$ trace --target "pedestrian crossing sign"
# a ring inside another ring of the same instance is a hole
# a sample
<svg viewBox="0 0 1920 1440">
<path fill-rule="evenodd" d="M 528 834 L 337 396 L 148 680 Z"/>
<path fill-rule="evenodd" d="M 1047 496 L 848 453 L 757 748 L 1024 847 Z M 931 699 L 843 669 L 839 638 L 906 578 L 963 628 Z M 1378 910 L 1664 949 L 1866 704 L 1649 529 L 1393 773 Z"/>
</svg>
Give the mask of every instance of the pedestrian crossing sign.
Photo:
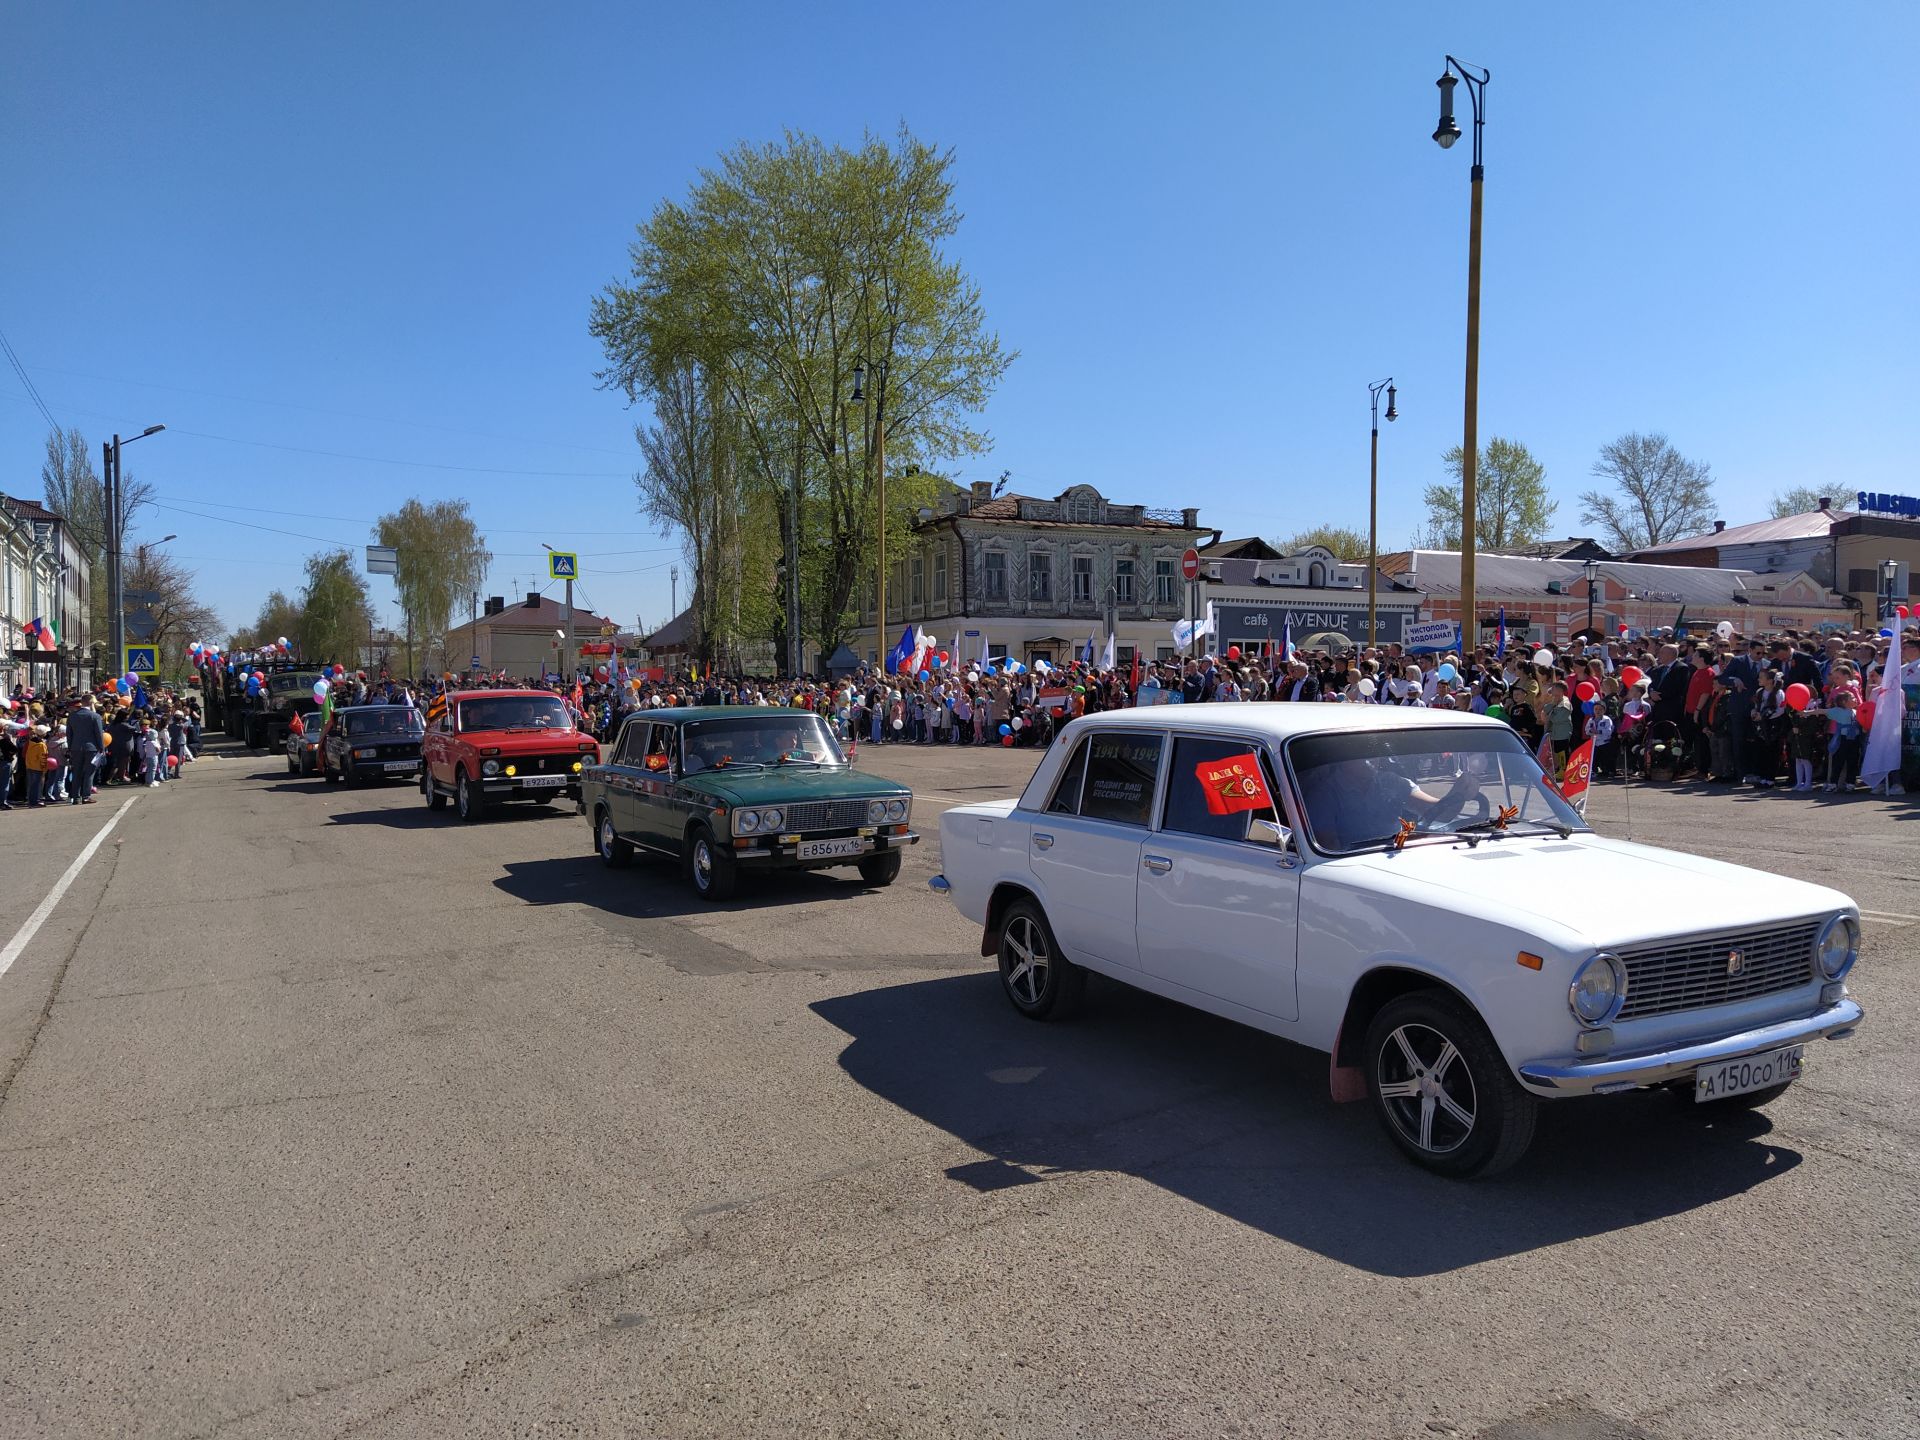
<svg viewBox="0 0 1920 1440">
<path fill-rule="evenodd" d="M 552 551 L 549 555 L 549 569 L 550 579 L 573 579 L 579 576 L 577 553 Z"/>
<path fill-rule="evenodd" d="M 135 644 L 123 646 L 123 673 L 138 675 L 154 675 L 158 673 L 158 646 L 149 644 Z"/>
</svg>

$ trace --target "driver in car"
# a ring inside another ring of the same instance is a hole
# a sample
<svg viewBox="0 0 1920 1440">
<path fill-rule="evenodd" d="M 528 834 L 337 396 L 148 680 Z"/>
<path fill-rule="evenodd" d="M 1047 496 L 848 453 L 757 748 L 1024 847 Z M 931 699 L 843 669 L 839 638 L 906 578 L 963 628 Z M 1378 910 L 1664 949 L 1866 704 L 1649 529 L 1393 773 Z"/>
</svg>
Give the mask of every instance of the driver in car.
<svg viewBox="0 0 1920 1440">
<path fill-rule="evenodd" d="M 1400 773 L 1384 758 L 1370 757 L 1335 762 L 1314 768 L 1301 778 L 1304 797 L 1318 838 L 1331 850 L 1348 850 L 1393 838 L 1406 818 L 1425 824 L 1436 824 L 1455 817 L 1480 789 L 1480 778 L 1468 768 L 1439 796 Z"/>
</svg>

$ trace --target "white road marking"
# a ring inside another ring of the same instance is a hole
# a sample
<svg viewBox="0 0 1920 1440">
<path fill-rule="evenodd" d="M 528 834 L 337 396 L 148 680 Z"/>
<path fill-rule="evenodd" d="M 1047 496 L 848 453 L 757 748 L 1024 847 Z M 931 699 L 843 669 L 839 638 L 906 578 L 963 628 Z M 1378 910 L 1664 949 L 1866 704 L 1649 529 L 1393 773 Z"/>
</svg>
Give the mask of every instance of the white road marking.
<svg viewBox="0 0 1920 1440">
<path fill-rule="evenodd" d="M 82 850 L 0 954 L 0 977 L 6 973 L 56 907 L 79 874 L 126 812 L 140 797 L 135 795 L 122 804 Z"/>
<path fill-rule="evenodd" d="M 1871 922 L 1889 925 L 1898 928 L 1920 922 L 1920 916 L 1910 915 L 1894 912 L 1860 911 L 1862 922 Z"/>
</svg>

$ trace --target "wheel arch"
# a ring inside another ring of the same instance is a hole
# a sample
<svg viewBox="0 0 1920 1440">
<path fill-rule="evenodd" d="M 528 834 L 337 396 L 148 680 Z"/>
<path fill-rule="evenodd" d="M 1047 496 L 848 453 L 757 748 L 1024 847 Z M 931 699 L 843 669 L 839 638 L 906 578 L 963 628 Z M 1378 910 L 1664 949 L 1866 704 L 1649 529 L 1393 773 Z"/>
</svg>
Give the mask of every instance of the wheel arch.
<svg viewBox="0 0 1920 1440">
<path fill-rule="evenodd" d="M 998 953 L 997 939 L 1000 922 L 1008 907 L 1019 899 L 1030 900 L 1045 913 L 1045 908 L 1038 895 L 1028 886 L 1012 881 L 1001 881 L 994 889 L 990 897 L 983 927 L 980 954 L 984 957 L 992 957 Z"/>
<path fill-rule="evenodd" d="M 1438 975 L 1403 963 L 1378 964 L 1360 976 L 1350 991 L 1330 1056 L 1329 1083 L 1332 1097 L 1337 1103 L 1366 1099 L 1362 1049 L 1367 1030 L 1374 1016 L 1392 1000 L 1422 990 L 1440 990 L 1456 999 L 1476 1015 L 1482 1015 L 1477 1004 L 1459 988 Z"/>
</svg>

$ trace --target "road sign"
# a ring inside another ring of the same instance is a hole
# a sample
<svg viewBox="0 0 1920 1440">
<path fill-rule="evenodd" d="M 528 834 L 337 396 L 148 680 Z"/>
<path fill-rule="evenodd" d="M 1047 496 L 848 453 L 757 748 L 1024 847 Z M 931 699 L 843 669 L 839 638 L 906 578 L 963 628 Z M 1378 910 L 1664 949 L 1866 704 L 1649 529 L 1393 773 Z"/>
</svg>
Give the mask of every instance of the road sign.
<svg viewBox="0 0 1920 1440">
<path fill-rule="evenodd" d="M 550 579 L 574 579 L 579 577 L 578 555 L 572 552 L 550 551 L 549 556 L 549 569 Z"/>
<path fill-rule="evenodd" d="M 154 638 L 157 628 L 157 622 L 149 612 L 142 610 L 134 610 L 128 612 L 124 619 L 125 630 L 137 641 L 147 641 Z"/>
<path fill-rule="evenodd" d="M 483 668 L 481 659 L 478 655 L 474 655 L 471 659 L 471 669 L 478 671 Z"/>
<path fill-rule="evenodd" d="M 1200 571 L 1200 559 L 1196 549 L 1189 547 L 1184 553 L 1181 561 L 1182 575 L 1187 581 L 1192 581 L 1198 578 Z"/>
<path fill-rule="evenodd" d="M 130 644 L 123 647 L 123 672 L 137 675 L 158 675 L 158 646 L 149 644 Z"/>
<path fill-rule="evenodd" d="M 366 569 L 369 574 L 397 575 L 397 550 L 393 547 L 370 545 L 366 546 Z"/>
</svg>

